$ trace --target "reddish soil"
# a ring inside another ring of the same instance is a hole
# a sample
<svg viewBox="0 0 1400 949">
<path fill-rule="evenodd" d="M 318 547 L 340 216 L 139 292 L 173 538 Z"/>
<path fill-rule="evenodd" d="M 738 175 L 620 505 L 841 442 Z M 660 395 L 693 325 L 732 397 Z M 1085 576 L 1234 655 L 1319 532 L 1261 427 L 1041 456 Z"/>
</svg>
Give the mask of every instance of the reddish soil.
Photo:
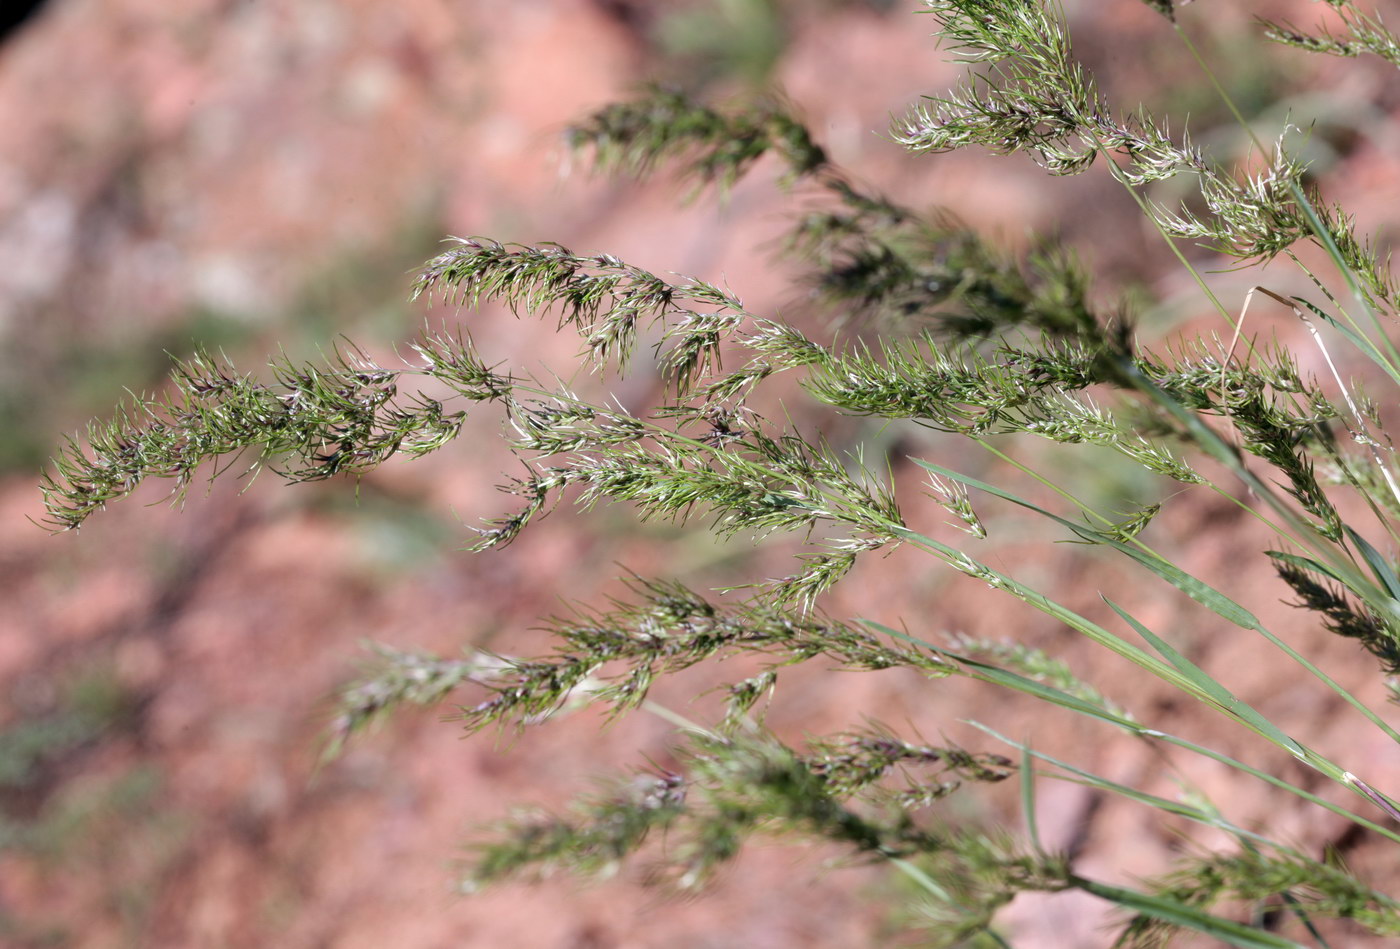
<svg viewBox="0 0 1400 949">
<path fill-rule="evenodd" d="M 44 534 L 32 453 L 133 389 L 158 385 L 165 348 L 180 354 L 202 339 L 251 362 L 281 343 L 303 355 L 343 332 L 386 354 L 428 320 L 460 316 L 406 306 L 407 270 L 448 233 L 560 243 L 727 283 L 756 311 L 805 315 L 788 270 L 753 251 L 780 234 L 792 202 L 762 166 L 718 208 L 707 198 L 685 206 L 673 181 L 627 184 L 560 174 L 559 129 L 650 76 L 686 77 L 674 27 L 698 2 L 347 0 L 57 0 L 0 46 L 0 380 L 13 440 L 0 490 L 0 719 L 9 735 L 40 736 L 33 756 L 0 737 L 0 945 L 83 947 L 823 947 L 906 944 L 891 910 L 904 892 L 875 868 L 844 865 L 837 855 L 761 840 L 696 899 L 665 898 L 631 871 L 590 887 L 565 878 L 459 896 L 452 867 L 476 828 L 524 805 L 559 806 L 610 772 L 667 763 L 676 734 L 662 719 L 638 713 L 606 728 L 587 710 L 507 738 L 470 737 L 435 711 L 404 713 L 318 769 L 334 689 L 356 676 L 363 639 L 451 654 L 472 644 L 521 655 L 549 648 L 534 623 L 569 600 L 600 604 L 627 568 L 679 575 L 701 588 L 786 570 L 788 549 L 716 544 L 663 527 L 637 528 L 625 510 L 559 511 L 504 552 L 467 555 L 468 525 L 511 506 L 493 487 L 510 467 L 491 417 L 474 418 L 458 445 L 419 462 L 391 465 L 355 486 L 219 482 L 172 510 L 154 485 L 73 535 Z M 1217 328 L 1130 203 L 1102 173 L 1049 181 L 1026 161 L 970 153 L 913 159 L 885 139 L 886 117 L 957 79 L 908 3 L 788 2 L 789 35 L 771 75 L 844 165 L 907 203 L 943 205 L 1014 250 L 1058 231 L 1103 275 L 1103 299 L 1136 284 L 1165 300 L 1143 329 Z M 813 667 L 786 675 L 768 723 L 793 740 L 877 721 L 989 750 L 1005 750 L 963 722 L 973 719 L 1114 779 L 1174 798 L 1189 779 L 1243 825 L 1263 827 L 1316 853 L 1330 846 L 1382 886 L 1399 884 L 1390 853 L 1339 821 L 1213 766 L 1173 755 L 986 690 L 894 672 L 851 676 Z M 1126 565 L 1059 544 L 1051 531 L 988 509 L 994 532 L 982 555 L 1099 619 L 1105 590 L 1290 731 L 1384 788 L 1400 789 L 1400 755 L 1269 648 L 1151 585 Z M 1139 715 L 1341 800 L 1345 797 L 1022 605 L 904 551 L 860 566 L 827 608 L 920 630 L 1012 638 L 1051 650 Z M 1236 81 L 1310 116 L 1309 88 L 1332 97 L 1317 161 L 1367 229 L 1395 226 L 1395 73 L 1272 51 L 1221 53 Z M 1234 508 L 1199 491 L 1170 501 L 1152 542 L 1241 599 L 1287 639 L 1379 708 L 1385 701 L 1372 661 L 1290 608 L 1259 553 L 1269 539 Z M 1191 849 L 1224 844 L 1074 785 L 1042 781 L 1040 821 L 1049 845 L 1074 851 L 1084 874 L 1122 883 L 1161 871 Z M 1110 96 L 1208 108 L 1179 46 L 1143 6 L 1065 2 Z M 1017 947 L 1103 946 L 1106 908 L 1086 897 L 1021 898 L 1005 912 Z M 578 343 L 541 323 L 494 311 L 460 314 L 489 360 L 567 373 Z M 714 709 L 689 697 L 752 672 L 738 662 L 659 685 L 657 701 L 701 719 Z M 1020 827 L 1015 787 L 949 799 L 947 819 Z M 1290 8 L 1310 23 L 1312 4 L 1212 7 L 1214 36 L 1243 36 L 1249 13 Z M 1066 475 L 1093 498 L 1156 488 L 1079 467 Z M 910 434 L 915 452 L 973 468 L 962 444 Z M 934 530 L 945 518 L 904 472 L 910 520 Z M 1221 275 L 1220 293 L 1238 302 L 1254 276 Z M 1192 134 L 1229 136 L 1226 120 L 1206 112 Z M 708 94 L 741 93 L 743 63 Z M 623 383 L 624 397 L 650 397 L 644 381 Z M 845 422 L 838 436 L 876 435 Z M 1337 945 L 1369 945 L 1350 930 Z"/>
</svg>

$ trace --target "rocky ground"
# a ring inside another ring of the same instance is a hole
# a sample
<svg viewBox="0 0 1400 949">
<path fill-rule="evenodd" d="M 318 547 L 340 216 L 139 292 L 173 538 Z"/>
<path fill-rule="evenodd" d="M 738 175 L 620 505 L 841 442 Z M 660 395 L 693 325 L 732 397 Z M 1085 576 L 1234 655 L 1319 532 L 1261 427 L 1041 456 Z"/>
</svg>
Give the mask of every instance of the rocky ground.
<svg viewBox="0 0 1400 949">
<path fill-rule="evenodd" d="M 1105 301 L 1124 291 L 1154 300 L 1143 331 L 1206 326 L 1197 295 L 1105 174 L 1049 180 L 1027 162 L 971 153 L 912 159 L 883 137 L 888 116 L 957 79 L 908 3 L 571 0 L 185 0 L 52 0 L 0 48 L 0 590 L 0 945 L 20 947 L 806 947 L 901 944 L 898 885 L 874 870 L 773 842 L 757 843 L 701 897 L 665 898 L 630 871 L 589 888 L 564 879 L 458 896 L 452 868 L 477 827 L 525 804 L 560 805 L 610 771 L 667 764 L 674 732 L 663 719 L 638 713 L 608 727 L 587 710 L 520 734 L 469 738 L 436 711 L 404 714 L 319 767 L 335 689 L 356 676 L 365 639 L 450 654 L 468 644 L 520 655 L 547 649 L 537 618 L 620 591 L 624 569 L 666 568 L 702 587 L 785 570 L 785 550 L 714 544 L 661 525 L 638 529 L 623 509 L 557 513 L 504 552 L 464 554 L 469 524 L 511 505 L 493 489 L 509 466 L 491 418 L 474 419 L 456 447 L 348 485 L 215 482 L 172 509 L 155 485 L 71 535 L 46 535 L 35 473 L 60 433 L 163 379 L 168 360 L 203 342 L 251 365 L 278 346 L 305 357 L 344 333 L 385 358 L 426 321 L 463 320 L 492 361 L 567 372 L 578 344 L 543 322 L 406 305 L 409 274 L 445 234 L 477 234 L 611 252 L 640 266 L 724 281 L 754 309 L 809 317 L 789 271 L 755 250 L 778 237 L 794 201 L 762 166 L 719 206 L 707 197 L 686 205 L 675 182 L 623 183 L 564 172 L 558 132 L 570 121 L 656 76 L 723 99 L 769 83 L 785 91 L 840 163 L 909 204 L 945 206 L 1012 250 L 1057 231 L 1102 275 Z M 1224 44 L 1250 31 L 1249 14 L 1289 4 L 1225 8 L 1199 4 L 1186 21 L 1217 39 L 1228 77 L 1267 127 L 1321 113 L 1315 159 L 1369 231 L 1394 228 L 1397 90 L 1393 69 Z M 1400 788 L 1400 759 L 1257 643 L 1154 591 L 1128 570 L 1006 522 L 995 556 L 1098 616 L 1097 591 L 1110 588 L 1150 626 L 1170 631 L 1289 732 L 1365 766 L 1374 785 Z M 768 722 L 794 740 L 879 720 L 982 747 L 989 741 L 961 721 L 978 718 L 1110 777 L 1174 796 L 1179 776 L 1153 750 L 977 689 L 891 673 L 858 676 L 811 669 L 786 682 Z M 1140 711 L 1234 754 L 1256 755 L 1250 742 L 1129 673 L 1046 620 L 906 552 L 861 567 L 829 605 L 833 613 L 1039 644 Z M 1153 542 L 1224 584 L 1345 683 L 1382 703 L 1372 663 L 1289 609 L 1256 552 L 1266 541 L 1229 506 L 1196 494 L 1173 500 Z M 1114 98 L 1190 111 L 1196 139 L 1229 150 L 1236 134 L 1163 25 L 1137 3 L 1065 2 L 1082 49 Z M 1049 844 L 1074 850 L 1086 874 L 1125 881 L 1162 870 L 1188 844 L 1151 813 L 1046 781 L 1040 819 Z M 1316 851 L 1333 846 L 1357 867 L 1396 883 L 1386 852 L 1340 825 L 1193 762 L 1178 766 L 1244 824 L 1267 824 Z M 1007 911 L 1016 946 L 1101 946 L 1104 911 L 1086 898 L 1021 899 Z M 1019 821 L 1015 791 L 948 801 L 948 817 L 990 825 Z M 701 717 L 689 697 L 736 674 L 702 669 L 657 689 L 659 702 Z M 1091 496 L 1155 489 L 1105 471 L 1074 475 Z M 1249 276 L 1218 276 L 1222 296 L 1241 301 Z M 910 433 L 907 443 L 933 458 L 950 444 Z M 907 510 L 931 524 L 943 515 L 915 497 Z M 1267 761 L 1293 780 L 1308 780 L 1287 762 Z M 644 379 L 622 393 L 647 398 Z"/>
</svg>

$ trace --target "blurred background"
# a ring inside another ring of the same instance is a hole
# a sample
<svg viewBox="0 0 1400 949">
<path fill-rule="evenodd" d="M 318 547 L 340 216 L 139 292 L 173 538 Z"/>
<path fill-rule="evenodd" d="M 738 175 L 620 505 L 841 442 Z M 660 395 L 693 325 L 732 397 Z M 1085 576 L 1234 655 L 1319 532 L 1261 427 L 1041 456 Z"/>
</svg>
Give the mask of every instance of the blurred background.
<svg viewBox="0 0 1400 949">
<path fill-rule="evenodd" d="M 958 74 L 908 0 L 50 0 L 12 6 L 0 43 L 0 765 L 0 945 L 18 947 L 761 947 L 907 945 L 901 885 L 878 871 L 769 841 L 754 846 L 703 896 L 680 902 L 646 888 L 638 873 L 586 888 L 565 879 L 456 896 L 453 867 L 475 828 L 526 804 L 558 806 L 610 771 L 667 764 L 672 726 L 642 713 L 607 727 L 588 710 L 515 735 L 462 738 L 443 710 L 405 713 L 320 768 L 334 690 L 359 675 L 368 640 L 451 655 L 470 645 L 519 656 L 548 650 L 535 621 L 574 602 L 601 604 L 629 568 L 713 586 L 790 570 L 789 547 L 722 544 L 667 524 L 638 526 L 625 508 L 557 512 L 503 552 L 467 555 L 471 524 L 514 507 L 495 487 L 512 467 L 491 417 L 474 419 L 457 445 L 416 463 L 393 463 L 360 482 L 295 486 L 224 479 L 172 509 L 156 484 L 69 535 L 45 534 L 36 478 L 60 440 L 134 391 L 158 391 L 174 356 L 219 347 L 250 369 L 278 350 L 311 359 L 343 335 L 386 358 L 428 324 L 466 325 L 491 363 L 568 373 L 578 344 L 541 321 L 407 304 L 411 273 L 449 233 L 561 244 L 728 285 L 753 309 L 821 327 L 792 271 L 766 254 L 796 206 L 765 162 L 720 205 L 661 176 L 644 184 L 596 179 L 565 161 L 558 139 L 566 124 L 651 79 L 718 101 L 781 89 L 842 166 L 906 204 L 947 208 L 1011 251 L 1056 233 L 1086 259 L 1102 301 L 1135 300 L 1144 335 L 1215 328 L 1194 287 L 1105 173 L 1051 180 L 1025 161 L 971 153 L 913 159 L 887 140 L 888 116 L 953 85 Z M 1263 135 L 1315 121 L 1307 149 L 1329 192 L 1383 240 L 1396 227 L 1399 88 L 1392 69 L 1264 47 L 1250 17 L 1286 13 L 1310 25 L 1313 3 L 1188 6 L 1183 17 Z M 961 720 L 980 718 L 1106 775 L 1174 796 L 1177 778 L 1149 749 L 974 688 L 890 673 L 857 676 L 811 669 L 785 682 L 768 723 L 791 739 L 861 726 L 867 718 L 1001 752 Z M 910 554 L 864 564 L 828 605 L 832 612 L 942 633 L 1013 638 L 1049 649 L 1091 681 L 1114 683 L 1121 670 L 1042 617 Z M 1241 135 L 1163 22 L 1132 0 L 1065 0 L 1078 48 L 1115 102 L 1190 117 L 1192 136 L 1225 160 L 1245 154 Z M 1400 789 L 1400 762 L 1314 694 L 1189 608 L 1145 589 L 1127 604 L 1300 736 L 1365 759 L 1376 786 Z M 1199 494 L 1172 501 L 1158 544 L 1215 578 L 1379 705 L 1372 662 L 1284 606 L 1270 573 L 1239 568 L 1262 544 L 1226 505 Z M 1179 830 L 1075 786 L 1044 784 L 1044 834 L 1105 880 L 1159 872 L 1187 846 Z M 1139 580 L 993 511 L 999 563 L 1093 613 L 1098 589 Z M 1315 851 L 1331 846 L 1385 883 L 1384 854 L 1342 826 L 1196 765 L 1182 765 L 1242 823 L 1265 821 Z M 1006 913 L 1018 946 L 1101 946 L 1102 908 L 1073 898 L 1020 899 Z M 1249 743 L 1144 683 L 1115 695 L 1228 751 L 1252 754 Z M 1158 500 L 1163 487 L 1108 461 L 1071 477 L 1106 508 Z M 993 826 L 1018 822 L 1013 788 L 1003 796 L 954 796 L 943 816 Z M 900 442 L 932 457 L 950 443 L 847 421 L 831 430 L 838 444 Z M 739 673 L 697 669 L 656 692 L 662 703 L 703 718 L 690 697 Z M 1256 276 L 1217 274 L 1217 291 L 1237 304 Z M 944 515 L 915 498 L 912 515 L 936 524 Z M 1306 784 L 1287 762 L 1262 762 Z"/>
</svg>

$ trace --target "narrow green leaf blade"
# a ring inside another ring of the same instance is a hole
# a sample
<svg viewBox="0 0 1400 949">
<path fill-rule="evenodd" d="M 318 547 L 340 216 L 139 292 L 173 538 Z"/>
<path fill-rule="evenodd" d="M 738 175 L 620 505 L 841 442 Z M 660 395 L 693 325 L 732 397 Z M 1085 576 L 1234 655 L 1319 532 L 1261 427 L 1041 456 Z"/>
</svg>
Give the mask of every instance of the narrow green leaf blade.
<svg viewBox="0 0 1400 949">
<path fill-rule="evenodd" d="M 1137 722 L 1073 695 L 1015 672 L 946 650 L 874 620 L 860 619 L 861 623 L 888 636 L 928 649 L 939 656 L 963 667 L 969 677 L 1008 688 L 1078 713 L 1136 732 L 1143 728 Z"/>
<path fill-rule="evenodd" d="M 1056 522 L 1085 540 L 1110 547 L 1128 556 L 1205 607 L 1242 628 L 1253 630 L 1260 628 L 1259 620 L 1248 610 L 1216 589 L 1165 560 L 1151 556 L 1135 546 L 1101 535 L 1002 489 L 930 462 L 915 458 L 914 462 L 929 471 L 985 492 L 1033 511 Z"/>
<path fill-rule="evenodd" d="M 1132 911 L 1205 934 L 1228 945 L 1250 949 L 1305 949 L 1302 945 L 1286 938 L 1236 922 L 1211 915 L 1195 908 L 1160 896 L 1076 877 L 1075 883 L 1079 888 Z"/>
<path fill-rule="evenodd" d="M 1299 296 L 1293 296 L 1291 300 L 1305 307 L 1319 318 L 1338 331 L 1389 375 L 1395 383 L 1400 384 L 1400 372 L 1384 358 L 1372 342 L 1350 327 L 1337 320 L 1314 304 Z"/>
<path fill-rule="evenodd" d="M 1284 733 L 1274 724 L 1236 696 L 1202 669 L 1184 656 L 1169 643 L 1144 625 L 1108 597 L 1103 600 L 1154 648 L 1160 653 L 1196 687 L 1227 714 L 1243 722 L 1302 760 L 1309 760 L 1309 755 L 1304 747 Z"/>
<path fill-rule="evenodd" d="M 908 541 L 935 551 L 948 559 L 973 564 L 1001 589 L 1060 621 L 1144 669 L 1172 684 L 1180 685 L 1179 675 L 1174 669 L 1146 651 L 1039 592 L 984 564 L 969 557 L 962 551 L 920 533 L 903 528 L 894 528 L 894 532 Z"/>
<path fill-rule="evenodd" d="M 1057 779 L 1069 781 L 1112 793 L 1167 813 L 1222 830 L 1232 835 L 1255 840 L 1273 847 L 1279 847 L 1277 843 L 1259 834 L 1234 825 L 1212 810 L 1208 811 L 1186 802 L 1161 797 L 1120 783 L 1083 769 L 1043 752 L 1033 750 L 978 721 L 968 720 L 968 724 L 1015 748 L 1073 776 L 1051 775 Z"/>
<path fill-rule="evenodd" d="M 1347 525 L 1345 530 L 1348 537 L 1357 548 L 1380 583 L 1393 600 L 1400 601 L 1400 581 L 1392 567 L 1382 554 L 1377 550 L 1361 535 Z"/>
<path fill-rule="evenodd" d="M 1312 571 L 1346 586 L 1346 579 L 1328 566 L 1310 558 L 1283 551 L 1273 550 L 1266 550 L 1265 554 L 1271 558 L 1305 570 Z"/>
</svg>

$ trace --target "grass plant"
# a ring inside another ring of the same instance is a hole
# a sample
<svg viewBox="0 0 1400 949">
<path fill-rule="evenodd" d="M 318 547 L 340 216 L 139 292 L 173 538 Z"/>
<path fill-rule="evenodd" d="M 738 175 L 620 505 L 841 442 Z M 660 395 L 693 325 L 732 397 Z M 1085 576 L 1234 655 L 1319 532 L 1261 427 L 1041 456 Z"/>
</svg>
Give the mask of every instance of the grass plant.
<svg viewBox="0 0 1400 949">
<path fill-rule="evenodd" d="M 805 204 L 780 252 L 807 268 L 807 286 L 840 330 L 819 334 L 750 308 L 717 282 L 657 275 L 607 254 L 462 236 L 420 269 L 413 294 L 473 308 L 495 301 L 578 334 L 587 367 L 654 374 L 664 396 L 646 413 L 493 365 L 462 330 L 424 334 L 402 365 L 387 367 L 347 343 L 322 365 L 280 359 L 260 378 L 206 352 L 176 366 L 169 395 L 138 398 L 67 445 L 43 482 L 50 527 L 68 531 L 150 479 L 167 480 L 180 498 L 201 472 L 251 466 L 296 482 L 362 475 L 395 456 L 419 457 L 450 445 L 470 410 L 495 409 L 524 472 L 507 485 L 519 506 L 478 529 L 474 550 L 502 547 L 559 504 L 628 503 L 638 516 L 688 522 L 721 535 L 797 534 L 810 544 L 789 573 L 720 597 L 665 577 L 633 577 L 627 597 L 547 621 L 557 647 L 551 655 L 434 657 L 382 649 L 375 672 L 344 692 L 337 743 L 401 703 L 438 704 L 476 688 L 457 716 L 468 731 L 542 723 L 571 702 L 604 703 L 615 715 L 646 707 L 656 678 L 739 653 L 766 657 L 765 672 L 730 684 L 719 721 L 687 727 L 682 769 L 629 775 L 565 812 L 512 819 L 475 851 L 463 888 L 560 868 L 601 875 L 645 853 L 676 887 L 698 886 L 758 832 L 823 840 L 907 874 L 919 890 L 927 946 L 1006 945 L 997 912 L 1020 893 L 1082 891 L 1121 908 L 1118 946 L 1162 946 L 1184 932 L 1235 947 L 1285 947 L 1400 934 L 1400 903 L 1330 858 L 1230 819 L 1230 801 L 1160 797 L 986 730 L 991 751 L 927 742 L 882 724 L 790 746 L 763 727 L 759 713 L 789 666 L 819 659 L 850 670 L 912 669 L 930 681 L 960 677 L 1019 694 L 1230 770 L 1241 787 L 1259 782 L 1340 817 L 1365 836 L 1400 844 L 1397 804 L 1357 766 L 1294 737 L 1189 658 L 1175 630 L 1156 630 L 1107 595 L 1110 622 L 1095 620 L 980 556 L 984 506 L 1008 511 L 1118 558 L 1163 597 L 1183 597 L 1297 665 L 1295 688 L 1335 694 L 1357 724 L 1400 742 L 1394 726 L 1235 599 L 1147 544 L 1145 531 L 1165 506 L 1100 512 L 1014 456 L 1009 434 L 1110 450 L 1174 491 L 1213 492 L 1265 526 L 1277 540 L 1260 553 L 1321 628 L 1362 646 L 1379 677 L 1400 673 L 1400 580 L 1393 559 L 1400 500 L 1384 406 L 1338 368 L 1363 358 L 1381 391 L 1400 382 L 1400 356 L 1390 338 L 1399 299 L 1388 259 L 1309 176 L 1282 127 L 1245 168 L 1228 167 L 1146 108 L 1110 103 L 1073 48 L 1063 12 L 1053 0 L 926 0 L 945 50 L 969 66 L 964 83 L 896 120 L 892 138 L 912 152 L 931 155 L 970 147 L 1027 155 L 1053 176 L 1105 172 L 1128 193 L 1234 336 L 1142 341 L 1126 308 L 1103 309 L 1075 258 L 1049 240 L 1021 258 L 1009 256 L 943 211 L 905 207 L 855 183 L 779 100 L 718 109 L 659 87 L 602 110 L 568 130 L 569 147 L 601 170 L 635 177 L 673 167 L 698 188 L 722 192 L 770 155 Z M 926 624 L 902 629 L 823 612 L 823 596 L 864 557 L 910 547 L 1015 599 L 1122 658 L 1314 774 L 1301 784 L 1170 731 L 1076 678 L 1059 658 L 1025 645 L 942 639 Z M 1187 855 L 1170 875 L 1129 886 L 1090 877 L 1041 843 L 1035 822 L 1037 782 L 1055 776 L 1222 833 L 1233 846 Z M 760 412 L 764 387 L 785 374 L 826 411 L 914 423 L 959 438 L 1063 501 L 1058 510 L 934 458 L 913 458 L 960 535 L 913 522 L 885 465 Z M 1330 372 L 1314 379 L 1285 344 L 1258 342 L 1249 313 L 1216 296 L 1193 264 L 1197 244 L 1244 268 L 1282 259 L 1314 289 L 1295 297 L 1261 286 L 1251 299 L 1281 304 L 1307 327 Z M 1260 37 L 1307 51 L 1399 61 L 1400 39 L 1349 0 L 1326 0 L 1340 26 L 1319 33 L 1266 21 Z M 937 819 L 939 800 L 1017 780 L 1027 831 L 1017 839 Z M 1144 0 L 1161 18 L 1161 35 L 1210 74 L 1171 0 Z M 1153 192 L 1168 178 L 1191 184 L 1192 200 L 1168 207 Z"/>
</svg>

